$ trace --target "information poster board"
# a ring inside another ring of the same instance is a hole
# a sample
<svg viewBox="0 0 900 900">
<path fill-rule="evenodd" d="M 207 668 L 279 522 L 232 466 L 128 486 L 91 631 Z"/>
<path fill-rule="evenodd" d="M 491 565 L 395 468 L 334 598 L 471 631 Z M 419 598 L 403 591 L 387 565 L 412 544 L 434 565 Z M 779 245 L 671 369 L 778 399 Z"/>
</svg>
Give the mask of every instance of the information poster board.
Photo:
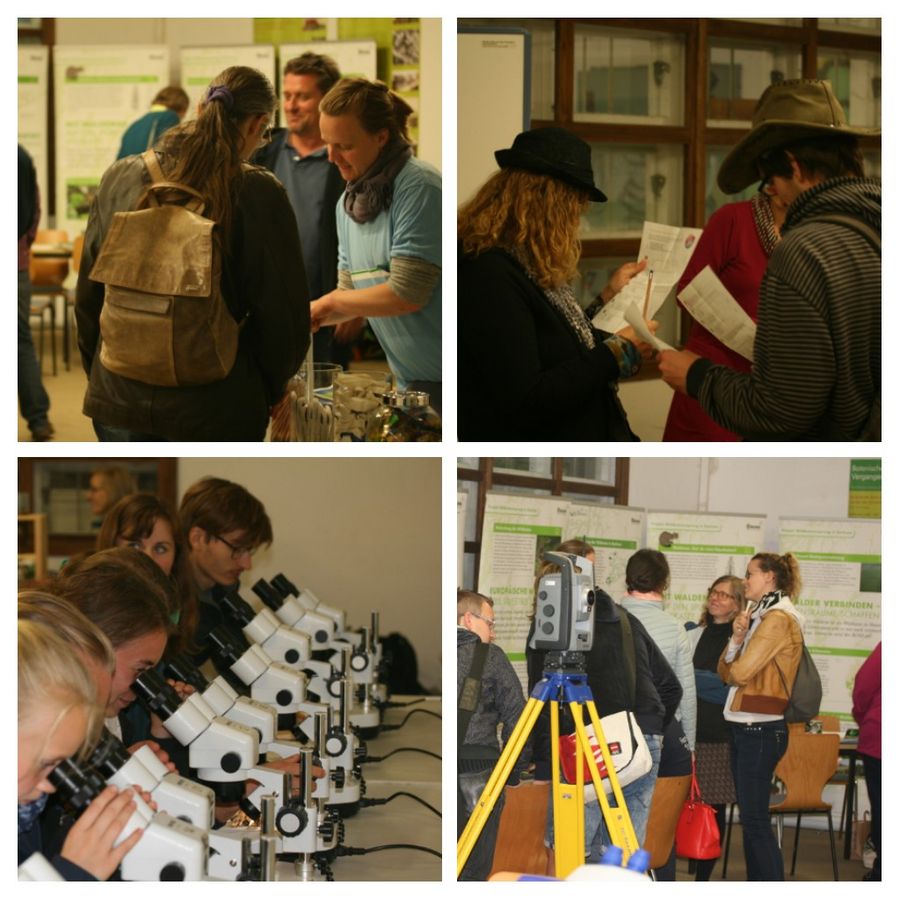
<svg viewBox="0 0 900 900">
<path fill-rule="evenodd" d="M 574 503 L 563 498 L 531 497 L 488 492 L 483 521 L 478 591 L 494 599 L 495 641 L 506 653 L 525 687 L 527 680 L 524 650 L 530 625 L 534 593 L 534 580 L 541 563 L 541 554 L 567 539 L 580 538 L 592 544 L 596 551 L 595 582 L 614 597 L 620 596 L 624 589 L 624 570 L 628 557 L 639 547 L 643 526 L 643 512 L 634 509 L 595 504 Z"/>
<path fill-rule="evenodd" d="M 780 553 L 791 552 L 798 558 L 802 587 L 796 603 L 806 621 L 805 640 L 814 658 L 823 683 L 822 714 L 838 715 L 847 726 L 851 720 L 853 682 L 858 669 L 881 638 L 881 522 L 866 520 L 819 520 L 782 518 L 780 522 Z"/>
<path fill-rule="evenodd" d="M 18 47 L 18 142 L 28 151 L 34 163 L 41 197 L 41 227 L 46 222 L 48 191 L 48 98 L 49 48 L 45 46 L 27 45 Z"/>
<path fill-rule="evenodd" d="M 244 45 L 239 46 L 205 47 L 182 47 L 180 54 L 182 87 L 188 94 L 190 102 L 186 119 L 195 117 L 198 104 L 203 98 L 212 79 L 229 66 L 244 66 L 256 69 L 261 72 L 275 85 L 279 83 L 276 73 L 274 47 L 263 45 Z"/>
<path fill-rule="evenodd" d="M 54 48 L 54 76 L 56 107 L 56 209 L 58 225 L 73 237 L 85 228 L 91 203 L 104 171 L 115 161 L 123 133 L 132 122 L 148 111 L 153 97 L 169 83 L 169 50 L 166 46 L 114 45 L 98 46 L 58 46 Z"/>
<path fill-rule="evenodd" d="M 881 519 L 881 496 L 882 474 L 881 459 L 850 459 L 850 473 L 848 511 L 848 517 L 855 518 Z"/>
<path fill-rule="evenodd" d="M 766 519 L 765 515 L 649 511 L 647 515 L 647 545 L 666 554 L 671 574 L 670 590 L 664 608 L 678 620 L 685 622 L 698 620 L 710 586 L 719 576 L 732 575 L 743 578 L 750 558 L 761 549 Z"/>
<path fill-rule="evenodd" d="M 457 492 L 457 586 L 462 587 L 464 580 L 464 557 L 465 529 L 468 495 L 464 492 Z"/>
</svg>

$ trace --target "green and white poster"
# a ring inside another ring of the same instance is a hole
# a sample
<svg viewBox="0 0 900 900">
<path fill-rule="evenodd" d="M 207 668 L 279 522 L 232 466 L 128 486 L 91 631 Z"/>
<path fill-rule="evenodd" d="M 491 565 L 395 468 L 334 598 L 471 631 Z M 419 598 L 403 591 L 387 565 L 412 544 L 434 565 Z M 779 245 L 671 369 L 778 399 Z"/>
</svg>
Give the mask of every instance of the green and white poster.
<svg viewBox="0 0 900 900">
<path fill-rule="evenodd" d="M 493 599 L 496 625 L 495 640 L 505 651 L 525 686 L 527 682 L 524 651 L 531 620 L 535 577 L 541 564 L 541 554 L 567 539 L 580 538 L 592 544 L 596 550 L 595 583 L 616 598 L 624 591 L 624 570 L 628 557 L 639 547 L 643 526 L 643 513 L 639 510 L 599 504 L 576 503 L 563 498 L 531 497 L 488 492 L 484 515 L 477 590 Z"/>
<path fill-rule="evenodd" d="M 848 517 L 855 518 L 881 519 L 881 478 L 882 472 L 881 459 L 850 459 L 850 468 L 849 497 L 848 506 Z"/>
<path fill-rule="evenodd" d="M 797 605 L 806 620 L 805 639 L 819 670 L 823 685 L 822 713 L 837 715 L 848 724 L 851 720 L 853 680 L 860 666 L 881 638 L 881 522 L 865 520 L 814 520 L 785 518 L 780 520 L 780 553 L 791 552 L 798 558 L 802 585 Z"/>
<path fill-rule="evenodd" d="M 680 621 L 698 621 L 710 587 L 716 578 L 726 575 L 744 576 L 749 559 L 761 549 L 766 519 L 764 515 L 726 514 L 652 511 L 647 514 L 647 546 L 661 551 L 666 555 L 671 574 L 671 584 L 664 608 Z"/>
<path fill-rule="evenodd" d="M 56 107 L 56 206 L 58 227 L 66 229 L 71 239 L 85 228 L 91 203 L 103 173 L 115 161 L 123 133 L 132 122 L 148 111 L 153 97 L 169 83 L 169 51 L 167 47 L 130 45 L 78 46 L 54 47 L 54 76 Z"/>
<path fill-rule="evenodd" d="M 49 47 L 30 45 L 18 47 L 18 142 L 28 151 L 34 163 L 41 197 L 41 224 L 45 223 L 48 204 L 48 93 Z"/>
<path fill-rule="evenodd" d="M 234 66 L 245 66 L 261 71 L 276 87 L 279 82 L 276 76 L 274 47 L 262 45 L 243 45 L 239 46 L 207 47 L 186 47 L 181 49 L 181 86 L 188 94 L 190 102 L 186 119 L 194 117 L 199 103 L 203 98 L 212 79 L 225 69 Z"/>
</svg>

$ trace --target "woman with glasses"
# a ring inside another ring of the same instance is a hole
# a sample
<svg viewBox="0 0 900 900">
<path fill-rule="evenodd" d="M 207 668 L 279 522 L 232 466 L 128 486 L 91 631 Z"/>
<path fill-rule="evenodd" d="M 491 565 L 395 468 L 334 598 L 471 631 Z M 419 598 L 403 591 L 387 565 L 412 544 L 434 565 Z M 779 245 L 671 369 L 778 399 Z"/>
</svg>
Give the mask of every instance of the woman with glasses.
<svg viewBox="0 0 900 900">
<path fill-rule="evenodd" d="M 743 582 L 735 576 L 727 575 L 718 578 L 710 588 L 697 627 L 694 623 L 687 633 L 693 648 L 693 663 L 696 682 L 697 714 L 695 755 L 696 773 L 702 799 L 715 808 L 720 837 L 724 836 L 726 806 L 737 801 L 731 769 L 731 731 L 723 715 L 723 707 L 729 690 L 717 673 L 718 660 L 731 639 L 733 619 L 745 608 Z M 709 881 L 717 859 L 696 861 L 696 881 Z"/>
<path fill-rule="evenodd" d="M 143 156 L 130 156 L 116 162 L 104 175 L 88 221 L 76 297 L 79 345 L 89 382 L 83 406 L 101 440 L 263 440 L 272 406 L 281 398 L 286 382 L 299 368 L 309 343 L 309 304 L 296 219 L 284 188 L 270 172 L 246 162 L 265 140 L 276 105 L 275 89 L 261 73 L 248 67 L 230 67 L 215 78 L 204 95 L 195 118 L 166 132 L 155 147 L 153 156 L 165 178 L 199 193 L 204 200 L 203 217 L 213 220 L 213 263 L 221 262 L 220 286 L 228 313 L 240 326 L 236 358 L 222 379 L 201 385 L 160 386 L 112 372 L 101 360 L 101 318 L 105 301 L 105 285 L 89 277 L 116 212 L 135 210 L 152 180 Z"/>
<path fill-rule="evenodd" d="M 756 322 L 760 285 L 771 255 L 780 240 L 780 233 L 788 206 L 771 192 L 768 178 L 764 178 L 752 199 L 724 205 L 713 213 L 678 284 L 677 292 L 681 291 L 708 265 L 745 312 Z M 719 425 L 704 412 L 697 400 L 683 393 L 674 392 L 664 432 L 663 441 L 739 441 L 739 436 Z M 751 372 L 751 362 L 724 344 L 697 321 L 692 321 L 685 349 L 741 372 Z"/>
</svg>

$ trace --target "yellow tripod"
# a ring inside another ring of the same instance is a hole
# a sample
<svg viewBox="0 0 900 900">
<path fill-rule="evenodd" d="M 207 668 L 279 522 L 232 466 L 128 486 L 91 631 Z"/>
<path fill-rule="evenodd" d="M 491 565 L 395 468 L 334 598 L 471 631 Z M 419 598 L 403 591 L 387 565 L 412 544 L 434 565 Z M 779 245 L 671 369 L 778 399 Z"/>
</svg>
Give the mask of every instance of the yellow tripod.
<svg viewBox="0 0 900 900">
<path fill-rule="evenodd" d="M 457 843 L 457 876 L 459 876 L 525 745 L 546 702 L 550 701 L 553 802 L 556 876 L 563 879 L 584 862 L 584 790 L 583 765 L 586 760 L 612 843 L 623 850 L 623 865 L 639 846 L 614 768 L 587 680 L 582 653 L 557 652 L 548 654 L 543 678 L 535 687 Z M 561 701 L 568 702 L 577 733 L 575 766 L 577 774 L 575 785 L 561 783 L 559 752 L 559 705 Z M 583 719 L 583 707 L 587 709 L 608 775 L 615 806 L 610 805 L 589 741 Z"/>
</svg>

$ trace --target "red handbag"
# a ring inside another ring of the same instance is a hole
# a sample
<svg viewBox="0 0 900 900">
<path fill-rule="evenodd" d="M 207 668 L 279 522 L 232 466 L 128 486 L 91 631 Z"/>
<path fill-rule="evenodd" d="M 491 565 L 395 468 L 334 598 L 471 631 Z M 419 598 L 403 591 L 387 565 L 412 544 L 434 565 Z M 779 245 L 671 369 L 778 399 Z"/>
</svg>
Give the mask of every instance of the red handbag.
<svg viewBox="0 0 900 900">
<path fill-rule="evenodd" d="M 695 768 L 693 768 L 690 795 L 683 805 L 676 828 L 675 845 L 677 856 L 684 858 L 706 860 L 718 858 L 721 854 L 720 834 L 715 809 L 701 800 L 697 781 Z"/>
</svg>

